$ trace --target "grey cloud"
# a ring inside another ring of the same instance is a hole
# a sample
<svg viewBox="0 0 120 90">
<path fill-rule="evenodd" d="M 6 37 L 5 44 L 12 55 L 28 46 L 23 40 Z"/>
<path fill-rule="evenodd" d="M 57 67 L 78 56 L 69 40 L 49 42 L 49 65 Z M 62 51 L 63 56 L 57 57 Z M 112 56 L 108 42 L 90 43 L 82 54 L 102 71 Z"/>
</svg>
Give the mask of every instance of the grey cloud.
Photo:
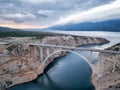
<svg viewBox="0 0 120 90">
<path fill-rule="evenodd" d="M 0 18 L 10 21 L 12 21 L 16 23 L 26 23 L 28 24 L 33 22 L 37 24 L 39 23 L 40 24 L 48 24 L 55 21 L 61 17 L 62 16 L 69 15 L 70 13 L 74 13 L 76 11 L 83 11 L 100 5 L 108 3 L 112 1 L 115 1 L 113 0 L 40 0 L 42 1 L 38 0 L 40 2 L 36 3 L 29 2 L 29 0 L 0 0 L 0 15 L 5 15 L 4 17 L 2 16 L 0 16 Z M 15 14 L 19 14 L 17 13 L 26 14 L 26 13 L 33 14 L 35 17 L 36 18 L 28 17 L 27 16 L 23 18 L 14 17 L 10 17 L 6 15 L 12 14 L 14 15 Z"/>
<path fill-rule="evenodd" d="M 21 19 L 12 18 L 6 17 L 1 18 L 3 19 L 15 22 L 16 23 L 20 23 L 25 22 L 23 21 L 25 20 Z"/>
</svg>

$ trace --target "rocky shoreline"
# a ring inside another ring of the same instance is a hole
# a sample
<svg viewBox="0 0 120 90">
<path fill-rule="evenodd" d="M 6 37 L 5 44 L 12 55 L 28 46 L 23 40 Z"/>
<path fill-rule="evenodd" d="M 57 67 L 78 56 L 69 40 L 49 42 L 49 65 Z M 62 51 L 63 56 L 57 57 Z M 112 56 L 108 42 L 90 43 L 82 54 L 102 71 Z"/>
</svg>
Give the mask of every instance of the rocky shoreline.
<svg viewBox="0 0 120 90">
<path fill-rule="evenodd" d="M 40 53 L 38 49 L 38 47 L 30 45 L 27 43 L 32 43 L 49 44 L 53 45 L 70 46 L 77 46 L 89 44 L 101 44 L 108 43 L 109 41 L 105 39 L 96 37 L 85 37 L 65 36 L 47 36 L 41 39 L 37 39 L 33 37 L 24 37 L 22 38 L 18 37 L 0 38 L 0 74 L 0 90 L 3 90 L 10 87 L 21 83 L 28 82 L 37 78 L 37 76 L 43 73 L 43 70 L 41 66 L 40 59 Z M 49 64 L 54 58 L 59 57 L 65 54 L 62 52 L 61 52 L 54 55 L 50 58 L 49 62 L 46 62 L 46 64 Z M 44 57 L 46 57 L 46 53 L 47 53 L 46 49 L 44 49 Z M 51 49 L 50 52 L 52 52 L 55 50 Z"/>
<path fill-rule="evenodd" d="M 96 90 L 120 90 L 120 55 L 118 54 L 110 54 L 100 53 L 98 59 L 97 63 L 95 65 L 97 69 L 97 71 L 99 71 L 102 75 L 102 77 L 101 77 L 94 82 L 94 84 L 96 88 Z M 105 49 L 107 50 L 118 51 L 120 51 L 120 43 L 118 44 L 117 44 L 111 47 Z"/>
</svg>

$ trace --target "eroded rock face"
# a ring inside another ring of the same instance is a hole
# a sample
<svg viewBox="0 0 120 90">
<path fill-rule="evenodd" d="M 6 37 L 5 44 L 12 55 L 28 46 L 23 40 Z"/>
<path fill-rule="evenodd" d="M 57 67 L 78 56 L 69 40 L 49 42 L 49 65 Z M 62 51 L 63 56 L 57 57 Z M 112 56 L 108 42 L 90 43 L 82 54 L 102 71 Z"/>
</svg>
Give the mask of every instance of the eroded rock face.
<svg viewBox="0 0 120 90">
<path fill-rule="evenodd" d="M 78 46 L 88 44 L 102 44 L 110 42 L 109 41 L 103 38 L 93 37 L 95 38 L 91 37 L 75 37 L 75 42 L 76 46 Z"/>
<path fill-rule="evenodd" d="M 118 87 L 119 84 L 120 86 L 120 55 L 118 54 L 110 54 L 100 53 L 98 59 L 98 61 L 95 66 L 96 66 L 97 72 L 98 70 L 100 74 L 101 72 L 102 77 L 98 78 L 95 84 L 96 88 L 96 90 L 119 90 L 120 88 L 119 88 L 115 88 L 116 84 L 117 86 Z M 106 49 L 107 50 L 120 51 L 120 43 L 118 44 L 113 46 Z M 111 88 L 114 87 L 113 89 Z"/>
<path fill-rule="evenodd" d="M 46 36 L 48 37 L 43 38 L 41 42 L 43 44 L 57 45 L 64 46 L 75 46 L 76 42 L 75 43 L 75 38 L 71 36 L 66 36 L 68 37 L 64 36 L 56 36 L 52 37 Z"/>
<path fill-rule="evenodd" d="M 33 80 L 44 71 L 44 70 L 40 61 L 41 61 L 40 52 L 39 48 L 37 46 L 33 46 L 28 44 L 30 42 L 31 44 L 32 40 L 32 39 L 23 40 L 26 38 L 15 38 L 15 40 L 11 40 L 15 42 L 13 43 L 14 42 L 7 44 L 1 44 L 0 47 L 0 90 L 3 90 L 14 85 L 26 82 Z M 36 40 L 36 42 L 34 38 L 33 42 L 36 43 L 49 44 L 53 45 L 70 46 L 77 46 L 87 44 L 93 44 L 97 43 L 98 44 L 103 43 L 107 43 L 108 41 L 104 39 L 99 38 L 83 37 L 64 36 L 55 36 L 51 37 L 47 36 L 41 40 Z M 51 62 L 52 62 L 54 58 L 64 55 L 65 55 L 65 52 L 59 52 L 50 57 L 48 61 L 44 63 L 46 64 L 46 66 Z M 47 50 L 45 47 L 43 50 L 44 56 L 44 60 L 47 56 Z M 49 48 L 50 54 L 58 49 L 51 49 Z M 19 40 L 19 43 L 17 43 L 18 41 L 16 40 Z M 9 37 L 9 41 L 10 43 L 10 39 Z M 6 40 L 5 40 L 6 42 L 8 41 Z M 12 39 L 14 39 L 13 37 Z M 25 44 L 24 42 L 25 40 Z"/>
<path fill-rule="evenodd" d="M 3 90 L 8 87 L 21 83 L 30 81 L 36 78 L 39 74 L 43 72 L 42 69 L 41 64 L 38 60 L 37 55 L 38 53 L 34 50 L 36 50 L 34 47 L 26 45 L 21 45 L 23 44 L 14 43 L 16 44 L 12 44 L 8 46 L 7 44 L 5 49 L 6 53 L 6 54 L 4 53 L 3 57 L 1 54 L 0 59 L 0 88 Z M 33 53 L 34 51 L 34 55 Z"/>
</svg>

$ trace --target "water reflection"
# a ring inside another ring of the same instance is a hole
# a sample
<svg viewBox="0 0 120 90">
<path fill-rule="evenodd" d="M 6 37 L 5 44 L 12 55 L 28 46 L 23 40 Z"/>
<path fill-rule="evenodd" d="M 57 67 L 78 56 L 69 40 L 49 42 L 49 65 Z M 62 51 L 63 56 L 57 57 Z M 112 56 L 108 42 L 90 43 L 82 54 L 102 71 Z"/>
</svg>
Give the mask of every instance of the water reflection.
<svg viewBox="0 0 120 90">
<path fill-rule="evenodd" d="M 113 32 L 99 31 L 66 31 L 68 32 L 59 30 L 58 31 L 54 30 L 56 31 L 50 31 L 54 33 L 55 32 L 56 33 L 60 33 L 73 35 L 84 36 L 88 36 L 97 37 L 95 36 L 100 37 L 108 37 L 112 38 L 116 37 L 120 38 L 120 32 Z"/>
<path fill-rule="evenodd" d="M 91 70 L 88 64 L 81 58 L 80 57 L 70 53 L 68 53 L 67 56 L 63 57 L 57 59 L 49 65 L 46 69 L 44 74 L 40 76 L 35 80 L 31 82 L 25 84 L 21 84 L 13 87 L 8 90 L 94 90 L 94 87 L 91 82 Z"/>
</svg>

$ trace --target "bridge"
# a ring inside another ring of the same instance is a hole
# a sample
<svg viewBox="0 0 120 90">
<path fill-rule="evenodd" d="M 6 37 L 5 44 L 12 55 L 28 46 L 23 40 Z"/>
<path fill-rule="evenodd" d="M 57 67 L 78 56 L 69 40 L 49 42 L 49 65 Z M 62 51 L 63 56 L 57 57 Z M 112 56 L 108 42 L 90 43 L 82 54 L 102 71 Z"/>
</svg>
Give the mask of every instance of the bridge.
<svg viewBox="0 0 120 90">
<path fill-rule="evenodd" d="M 87 62 L 91 68 L 93 72 L 94 73 L 98 76 L 96 77 L 101 77 L 102 75 L 100 72 L 96 71 L 94 64 L 92 63 L 90 58 L 88 58 L 81 53 L 84 51 L 86 51 L 91 53 L 91 59 L 93 55 L 92 56 L 93 52 L 105 53 L 110 54 L 116 54 L 114 55 L 118 54 L 119 56 L 120 52 L 120 51 L 116 51 L 106 50 L 97 49 L 87 48 L 75 47 L 63 46 L 55 45 L 41 44 L 37 44 L 29 43 L 29 45 L 36 46 L 38 47 L 40 54 L 40 61 L 42 65 L 43 69 L 44 71 L 44 69 L 48 64 L 45 63 L 48 62 L 50 57 L 51 57 L 57 53 L 64 52 L 69 52 L 75 54 L 79 56 Z M 115 61 L 112 69 L 112 72 L 114 72 L 116 67 L 116 63 Z M 53 49 L 52 53 L 51 50 L 51 49 Z M 46 50 L 46 52 L 43 51 Z M 46 54 L 46 55 L 43 54 L 47 53 Z"/>
</svg>

